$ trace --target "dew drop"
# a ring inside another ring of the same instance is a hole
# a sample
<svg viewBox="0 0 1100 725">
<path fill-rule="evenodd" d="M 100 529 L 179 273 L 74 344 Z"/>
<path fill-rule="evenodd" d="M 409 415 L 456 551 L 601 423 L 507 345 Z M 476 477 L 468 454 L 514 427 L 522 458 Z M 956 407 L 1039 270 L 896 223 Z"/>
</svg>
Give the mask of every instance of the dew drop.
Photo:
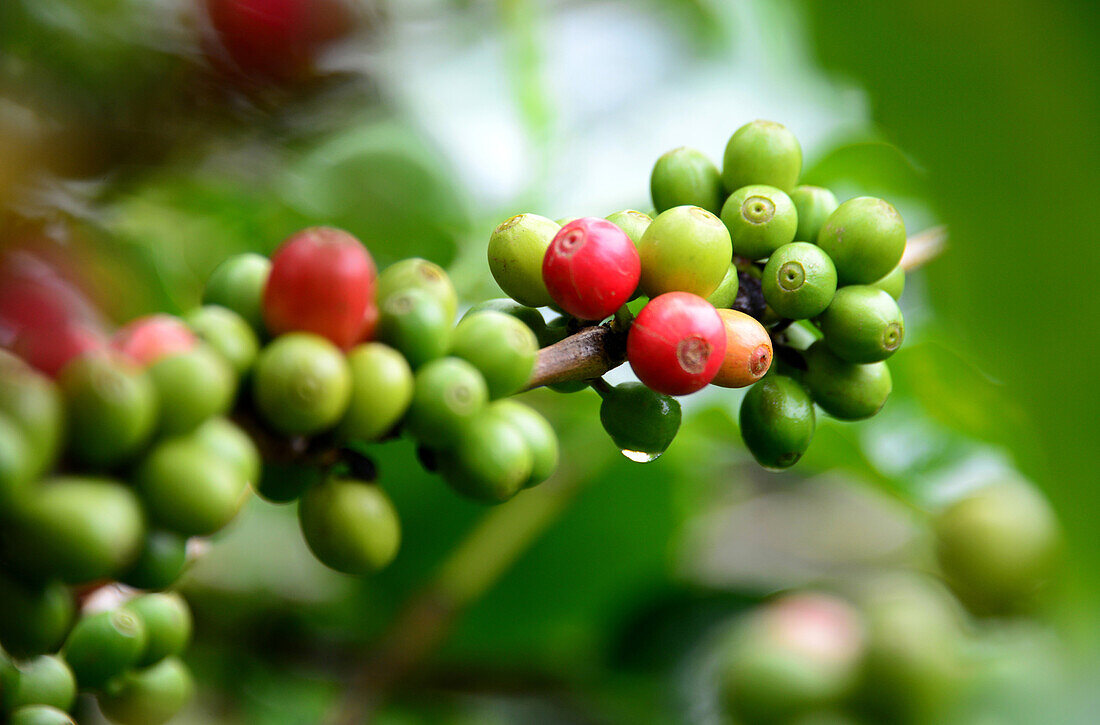
<svg viewBox="0 0 1100 725">
<path fill-rule="evenodd" d="M 621 453 L 630 460 L 639 463 L 648 463 L 653 461 L 660 457 L 663 453 L 651 453 L 626 449 L 622 449 Z"/>
</svg>

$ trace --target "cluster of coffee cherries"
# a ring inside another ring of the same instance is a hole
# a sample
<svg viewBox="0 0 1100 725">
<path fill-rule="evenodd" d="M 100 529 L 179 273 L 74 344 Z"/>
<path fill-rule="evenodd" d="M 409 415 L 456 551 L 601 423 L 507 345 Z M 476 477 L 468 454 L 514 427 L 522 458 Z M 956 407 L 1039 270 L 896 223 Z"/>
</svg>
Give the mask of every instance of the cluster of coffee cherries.
<svg viewBox="0 0 1100 725">
<path fill-rule="evenodd" d="M 905 280 L 900 264 L 907 240 L 903 222 L 895 207 L 880 199 L 860 196 L 841 203 L 825 188 L 797 185 L 802 165 L 801 147 L 788 129 L 774 122 L 754 121 L 736 130 L 727 144 L 722 172 L 700 151 L 680 147 L 658 158 L 651 176 L 653 216 L 629 209 L 606 217 L 553 220 L 534 214 L 516 215 L 495 228 L 488 247 L 489 266 L 500 287 L 516 302 L 529 307 L 549 307 L 563 314 L 546 327 L 572 330 L 616 316 L 613 325 L 628 326 L 626 358 L 640 382 L 611 387 L 598 380 L 593 386 L 605 399 L 600 416 L 612 438 L 632 459 L 649 460 L 667 448 L 679 425 L 680 409 L 673 397 L 692 393 L 710 384 L 731 388 L 751 386 L 741 406 L 740 429 L 749 451 L 765 468 L 780 469 L 794 465 L 807 449 L 815 428 L 815 405 L 840 420 L 857 420 L 873 416 L 884 404 L 893 384 L 884 361 L 899 348 L 905 333 L 898 302 Z"/>
</svg>

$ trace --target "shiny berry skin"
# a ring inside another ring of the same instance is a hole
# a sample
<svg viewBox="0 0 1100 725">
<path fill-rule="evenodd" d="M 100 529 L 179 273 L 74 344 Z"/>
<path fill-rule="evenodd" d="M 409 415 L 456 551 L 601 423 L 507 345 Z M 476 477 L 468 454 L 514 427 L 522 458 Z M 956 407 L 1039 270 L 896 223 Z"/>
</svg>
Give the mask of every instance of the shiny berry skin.
<svg viewBox="0 0 1100 725">
<path fill-rule="evenodd" d="M 48 705 L 63 710 L 70 709 L 76 697 L 76 680 L 71 670 L 61 657 L 50 655 L 45 655 L 18 662 L 13 662 L 6 668 L 0 663 L 0 686 L 2 694 L 3 709 L 9 712 L 25 705 Z"/>
<path fill-rule="evenodd" d="M 26 582 L 11 578 L 6 573 L 0 572 L 0 644 L 6 652 L 13 656 L 24 658 L 49 652 L 55 652 L 62 644 L 72 624 L 75 608 L 73 597 L 69 589 L 59 581 L 39 582 Z"/>
<path fill-rule="evenodd" d="M 607 216 L 606 219 L 620 227 L 627 235 L 631 240 L 637 246 L 643 234 L 653 220 L 649 215 L 635 210 L 623 210 Z"/>
<path fill-rule="evenodd" d="M 32 447 L 27 437 L 12 418 L 0 412 L 0 506 L 6 506 L 7 502 L 23 494 L 33 482 L 34 478 Z"/>
<path fill-rule="evenodd" d="M 713 306 L 700 297 L 687 292 L 672 292 L 655 297 L 641 311 L 629 330 L 627 344 L 627 358 L 639 380 L 652 390 L 669 395 L 684 395 L 697 391 L 712 381 L 721 366 L 726 350 L 726 331 L 721 318 Z"/>
<path fill-rule="evenodd" d="M 803 387 L 793 379 L 781 375 L 773 374 L 762 379 L 752 387 L 743 399 L 739 417 L 742 437 L 749 451 L 761 466 L 773 470 L 788 468 L 798 461 L 809 446 L 815 427 L 815 416 L 813 402 Z"/>
<path fill-rule="evenodd" d="M 892 379 L 885 362 L 861 364 L 847 362 L 836 356 L 828 347 L 824 340 L 817 340 L 803 353 L 807 367 L 801 380 L 817 404 L 827 413 L 840 420 L 861 420 L 875 415 L 884 405 L 892 390 Z"/>
<path fill-rule="evenodd" d="M 253 375 L 253 399 L 263 419 L 276 430 L 286 434 L 311 435 L 332 427 L 341 419 L 349 403 L 351 394 L 351 376 L 346 357 L 328 340 L 309 333 L 292 333 L 278 338 L 261 351 Z"/>
<path fill-rule="evenodd" d="M 681 147 L 665 153 L 655 163 L 651 176 L 650 185 L 653 204 L 658 213 L 676 206 L 691 205 L 703 208 L 716 214 L 721 206 L 724 197 L 722 181 L 718 169 L 706 155 L 696 149 Z"/>
<path fill-rule="evenodd" d="M 506 399 L 493 402 L 490 406 L 490 412 L 506 419 L 522 436 L 532 457 L 532 471 L 524 485 L 525 489 L 534 486 L 548 479 L 556 470 L 560 455 L 558 438 L 552 426 L 543 416 L 532 408 L 514 400 Z"/>
<path fill-rule="evenodd" d="M 797 320 L 813 318 L 822 313 L 829 305 L 836 291 L 837 277 L 834 264 L 825 252 L 815 245 L 805 242 L 796 242 L 780 247 L 770 256 L 762 274 L 762 288 L 766 302 L 781 317 Z"/>
<path fill-rule="evenodd" d="M 485 409 L 488 399 L 488 389 L 484 378 L 478 369 L 466 361 L 455 357 L 445 357 L 426 364 L 416 372 L 413 397 L 405 421 L 406 428 L 422 444 L 434 449 L 454 446 L 461 439 L 463 427 Z"/>
<path fill-rule="evenodd" d="M 216 417 L 206 420 L 189 436 L 208 452 L 232 466 L 246 482 L 255 485 L 258 480 L 262 463 L 260 453 L 252 439 L 248 434 L 229 419 L 222 417 Z"/>
<path fill-rule="evenodd" d="M 543 261 L 550 243 L 562 226 L 556 222 L 543 216 L 528 213 L 514 216 L 499 225 L 493 232 L 488 245 L 488 263 L 493 277 L 506 295 L 525 306 L 540 307 L 549 305 L 553 301 L 543 280 L 542 269 Z"/>
<path fill-rule="evenodd" d="M 209 535 L 221 529 L 234 518 L 244 502 L 248 482 L 233 465 L 206 449 L 190 436 L 166 439 L 153 448 L 138 467 L 135 476 L 137 488 L 151 517 L 157 524 L 184 535 Z"/>
<path fill-rule="evenodd" d="M 617 447 L 633 460 L 649 461 L 665 452 L 678 432 L 682 416 L 680 403 L 670 396 L 653 391 L 641 383 L 626 381 L 601 393 L 600 422 Z"/>
<path fill-rule="evenodd" d="M 131 671 L 110 682 L 97 699 L 101 709 L 110 721 L 119 725 L 162 725 L 174 717 L 192 696 L 194 689 L 192 677 L 186 665 L 176 657 L 168 657 L 149 668 Z"/>
<path fill-rule="evenodd" d="M 225 414 L 232 406 L 238 382 L 235 372 L 230 363 L 207 344 L 201 343 L 187 351 L 162 357 L 148 367 L 147 373 L 155 388 L 160 405 L 159 416 L 159 431 L 166 435 L 180 435 L 193 431 L 198 425 L 214 416 Z"/>
<path fill-rule="evenodd" d="M 730 308 L 736 300 L 740 285 L 738 271 L 735 265 L 731 263 L 725 275 L 716 290 L 705 299 L 716 308 Z"/>
<path fill-rule="evenodd" d="M 696 206 L 678 206 L 659 214 L 647 228 L 638 245 L 642 268 L 640 287 L 642 293 L 651 298 L 673 291 L 689 292 L 705 298 L 715 291 L 726 274 L 732 259 L 732 245 L 728 231 L 720 219 L 710 212 Z"/>
<path fill-rule="evenodd" d="M 310 488 L 300 498 L 298 510 L 299 520 L 304 539 L 315 557 L 328 567 L 347 574 L 362 575 L 377 572 L 390 564 L 397 554 L 400 546 L 401 530 L 398 514 L 385 491 L 375 484 L 351 479 L 332 478 Z"/>
<path fill-rule="evenodd" d="M 431 292 L 416 288 L 407 288 L 392 293 L 381 302 L 380 315 L 376 332 L 377 339 L 399 351 L 414 369 L 445 354 L 451 344 L 453 318 L 448 311 L 444 302 Z"/>
<path fill-rule="evenodd" d="M 839 357 L 852 363 L 871 363 L 887 359 L 899 348 L 904 339 L 904 320 L 896 301 L 885 291 L 870 286 L 854 285 L 838 289 L 829 307 L 819 317 L 819 326 L 830 349 Z"/>
<path fill-rule="evenodd" d="M 377 299 L 382 305 L 390 294 L 409 288 L 420 289 L 435 297 L 442 303 L 449 324 L 453 323 L 457 310 L 458 301 L 455 289 L 447 274 L 440 266 L 421 258 L 409 258 L 397 262 L 380 272 L 377 283 Z"/>
<path fill-rule="evenodd" d="M 730 137 L 724 153 L 722 176 L 726 191 L 730 193 L 747 185 L 763 184 L 787 190 L 795 186 L 801 172 L 802 162 L 802 151 L 796 137 L 782 124 L 764 120 L 756 120 L 741 127 Z"/>
<path fill-rule="evenodd" d="M 120 329 L 112 336 L 110 344 L 115 349 L 142 367 L 146 367 L 166 356 L 188 351 L 194 347 L 197 341 L 196 337 L 183 321 L 173 316 L 165 314 L 158 314 L 135 319 Z"/>
<path fill-rule="evenodd" d="M 880 279 L 869 285 L 883 290 L 890 294 L 895 300 L 899 300 L 904 291 L 905 283 L 905 271 L 900 264 L 886 275 Z"/>
<path fill-rule="evenodd" d="M 263 294 L 272 266 L 271 260 L 259 254 L 253 253 L 245 253 L 228 258 L 215 268 L 208 279 L 202 295 L 203 305 L 217 305 L 232 310 L 246 320 L 258 335 L 266 335 L 266 330 L 263 319 Z"/>
<path fill-rule="evenodd" d="M 794 241 L 797 224 L 797 215 L 793 204 L 788 196 L 778 188 L 764 185 L 752 185 L 738 189 L 728 197 L 721 211 L 721 218 L 730 233 L 734 254 L 750 260 L 757 260 L 770 256 L 777 248 Z"/>
<path fill-rule="evenodd" d="M 12 712 L 8 725 L 77 725 L 68 713 L 49 705 L 34 704 L 36 705 L 25 705 Z"/>
<path fill-rule="evenodd" d="M 185 600 L 177 592 L 144 594 L 126 602 L 121 608 L 138 616 L 145 626 L 146 644 L 141 657 L 137 663 L 138 667 L 148 667 L 170 656 L 181 654 L 189 643 L 192 631 L 192 619 L 191 612 Z"/>
<path fill-rule="evenodd" d="M 273 335 L 294 331 L 311 332 L 326 338 L 342 349 L 347 349 L 362 339 L 365 313 L 374 296 L 377 271 L 373 259 L 361 242 L 345 231 L 327 227 L 317 227 L 300 231 L 284 241 L 272 256 L 272 267 L 263 294 L 263 314 L 267 329 Z"/>
<path fill-rule="evenodd" d="M 102 688 L 110 679 L 137 665 L 146 647 L 146 633 L 144 624 L 139 616 L 123 609 L 117 609 L 87 616 L 75 625 L 66 642 L 62 654 L 72 669 L 81 690 Z"/>
<path fill-rule="evenodd" d="M 815 242 L 830 256 L 837 268 L 839 284 L 846 285 L 874 283 L 889 273 L 899 264 L 906 245 L 906 233 L 903 221 L 895 207 L 881 199 L 870 197 L 858 197 L 844 202 L 827 218 Z"/>
<path fill-rule="evenodd" d="M 184 320 L 195 334 L 205 342 L 231 365 L 238 376 L 242 376 L 249 371 L 259 351 L 259 341 L 257 335 L 247 321 L 233 310 L 217 305 L 207 305 L 195 309 L 185 315 Z"/>
<path fill-rule="evenodd" d="M 541 340 L 545 332 L 546 323 L 541 313 L 536 309 L 522 305 L 509 298 L 496 298 L 483 301 L 472 306 L 463 316 L 463 320 L 472 315 L 484 311 L 495 311 L 510 315 L 521 321 Z"/>
<path fill-rule="evenodd" d="M 587 217 L 573 221 L 561 228 L 549 245 L 542 266 L 542 276 L 551 297 L 559 307 L 575 317 L 585 320 L 600 320 L 612 314 L 630 299 L 638 285 L 641 270 L 638 250 L 624 231 L 610 221 Z"/>
<path fill-rule="evenodd" d="M 350 351 L 347 356 L 352 378 L 351 399 L 340 426 L 340 434 L 352 440 L 377 440 L 395 428 L 407 411 L 412 399 L 414 383 L 413 373 L 406 359 L 397 351 L 381 343 L 372 342 L 357 346 Z"/>
<path fill-rule="evenodd" d="M 491 399 L 506 397 L 520 391 L 530 378 L 535 366 L 539 349 L 537 339 L 528 327 L 514 317 L 495 311 L 485 311 L 465 316 L 456 328 L 450 354 L 468 361 L 480 371 L 485 379 Z"/>
<path fill-rule="evenodd" d="M 726 351 L 720 368 L 712 381 L 714 385 L 730 388 L 739 388 L 753 384 L 762 377 L 770 369 L 773 353 L 771 339 L 764 327 L 754 318 L 737 310 L 719 309 L 718 313 L 724 325 L 726 337 Z"/>
<path fill-rule="evenodd" d="M 490 406 L 462 427 L 460 439 L 454 448 L 439 452 L 437 459 L 440 472 L 446 482 L 460 494 L 487 503 L 498 503 L 510 499 L 531 480 L 534 466 L 534 458 L 523 433 L 511 422 L 510 417 Z"/>
<path fill-rule="evenodd" d="M 183 573 L 186 565 L 186 538 L 178 534 L 163 530 L 151 530 L 146 534 L 141 552 L 128 570 L 119 576 L 119 581 L 132 587 L 151 591 L 166 589 L 176 582 Z"/>
<path fill-rule="evenodd" d="M 15 359 L 12 365 L 0 364 L 0 417 L 7 417 L 18 429 L 27 442 L 28 468 L 32 479 L 41 475 L 54 465 L 64 438 L 64 403 L 58 386 L 46 376 Z"/>
<path fill-rule="evenodd" d="M 838 202 L 833 192 L 826 188 L 806 185 L 799 185 L 787 192 L 796 209 L 798 222 L 795 238 L 796 241 L 815 242 L 822 226 L 827 218 L 838 206 Z"/>
</svg>

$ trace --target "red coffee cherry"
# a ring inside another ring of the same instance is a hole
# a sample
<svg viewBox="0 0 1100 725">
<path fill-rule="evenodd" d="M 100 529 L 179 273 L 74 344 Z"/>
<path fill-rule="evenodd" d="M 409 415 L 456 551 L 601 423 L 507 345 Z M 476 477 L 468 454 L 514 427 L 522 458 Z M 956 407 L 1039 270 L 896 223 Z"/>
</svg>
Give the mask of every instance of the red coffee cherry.
<svg viewBox="0 0 1100 725">
<path fill-rule="evenodd" d="M 595 218 L 581 218 L 564 225 L 551 241 L 543 260 L 542 271 L 543 279 L 551 296 L 557 305 L 570 314 L 583 320 L 600 320 L 612 314 L 630 299 L 637 287 L 641 271 L 639 254 L 632 241 L 622 229 L 607 220 Z"/>
<path fill-rule="evenodd" d="M 687 292 L 669 292 L 653 299 L 642 309 L 629 330 L 627 345 L 627 358 L 639 379 L 652 390 L 669 395 L 684 395 L 697 391 L 712 381 L 723 362 L 727 344 L 725 327 L 720 316 L 713 306 L 701 297 Z"/>
<path fill-rule="evenodd" d="M 180 319 L 166 314 L 158 314 L 137 318 L 115 332 L 110 342 L 111 347 L 125 355 L 142 367 L 150 365 L 163 357 L 187 351 L 193 348 L 197 342 L 196 336 Z"/>
<path fill-rule="evenodd" d="M 274 335 L 292 331 L 310 332 L 324 337 L 343 349 L 348 349 L 362 339 L 368 310 L 373 303 L 377 269 L 371 256 L 364 246 L 351 234 L 335 228 L 317 227 L 303 230 L 289 237 L 272 255 L 272 268 L 263 294 L 263 310 L 266 327 Z"/>
<path fill-rule="evenodd" d="M 55 329 L 47 330 L 27 328 L 21 331 L 12 342 L 11 350 L 33 367 L 52 377 L 56 377 L 63 367 L 71 360 L 87 352 L 104 348 L 106 344 L 105 337 L 98 330 L 75 323 L 67 323 Z"/>
</svg>

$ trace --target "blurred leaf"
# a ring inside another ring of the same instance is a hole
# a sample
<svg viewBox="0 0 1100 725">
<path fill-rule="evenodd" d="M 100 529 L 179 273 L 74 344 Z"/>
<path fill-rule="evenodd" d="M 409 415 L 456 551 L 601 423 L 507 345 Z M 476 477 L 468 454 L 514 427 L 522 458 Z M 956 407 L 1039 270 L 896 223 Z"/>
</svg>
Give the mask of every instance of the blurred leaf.
<svg viewBox="0 0 1100 725">
<path fill-rule="evenodd" d="M 811 167 L 803 171 L 800 183 L 830 188 L 845 185 L 855 186 L 865 193 L 887 198 L 907 197 L 922 198 L 927 195 L 928 188 L 925 176 L 912 160 L 894 145 L 881 141 L 863 141 L 840 145 L 829 151 Z"/>
</svg>

